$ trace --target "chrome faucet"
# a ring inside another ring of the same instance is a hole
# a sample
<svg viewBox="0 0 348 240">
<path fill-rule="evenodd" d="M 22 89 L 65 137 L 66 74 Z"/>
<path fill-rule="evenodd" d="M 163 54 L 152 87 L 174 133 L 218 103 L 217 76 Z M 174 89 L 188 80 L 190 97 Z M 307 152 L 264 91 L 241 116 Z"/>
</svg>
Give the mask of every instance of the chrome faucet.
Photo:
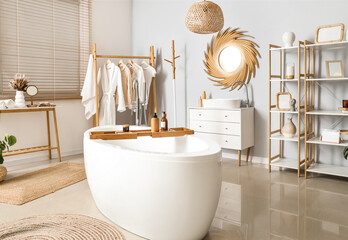
<svg viewBox="0 0 348 240">
<path fill-rule="evenodd" d="M 133 89 L 135 92 L 135 102 L 133 102 L 132 106 L 133 110 L 136 114 L 136 125 L 140 126 L 140 107 L 139 90 L 139 86 L 138 81 L 139 80 L 135 79 L 133 81 Z"/>
<path fill-rule="evenodd" d="M 246 90 L 246 94 L 247 100 L 245 102 L 246 107 L 248 108 L 249 106 L 249 101 L 248 92 L 248 88 L 246 84 L 244 83 L 246 82 L 241 81 L 237 81 L 233 83 L 231 87 L 233 90 L 234 85 L 238 83 L 240 83 L 244 85 Z"/>
</svg>

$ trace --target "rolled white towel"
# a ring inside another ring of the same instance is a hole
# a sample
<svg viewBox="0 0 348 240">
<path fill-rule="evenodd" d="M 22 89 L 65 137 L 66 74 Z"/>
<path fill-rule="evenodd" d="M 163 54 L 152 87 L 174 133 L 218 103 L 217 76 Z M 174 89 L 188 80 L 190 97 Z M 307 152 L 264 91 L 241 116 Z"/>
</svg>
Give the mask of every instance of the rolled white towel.
<svg viewBox="0 0 348 240">
<path fill-rule="evenodd" d="M 4 100 L 0 100 L 0 109 L 12 108 L 16 107 L 14 105 L 14 101 L 11 99 L 8 99 Z"/>
</svg>

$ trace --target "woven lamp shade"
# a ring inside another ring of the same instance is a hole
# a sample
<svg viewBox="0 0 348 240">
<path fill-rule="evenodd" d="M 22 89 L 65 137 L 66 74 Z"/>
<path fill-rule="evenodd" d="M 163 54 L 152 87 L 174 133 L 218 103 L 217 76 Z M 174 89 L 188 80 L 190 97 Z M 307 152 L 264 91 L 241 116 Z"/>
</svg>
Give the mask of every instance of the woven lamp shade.
<svg viewBox="0 0 348 240">
<path fill-rule="evenodd" d="M 191 31 L 195 33 L 204 34 L 209 34 L 214 33 L 219 31 L 223 28 L 224 24 L 224 20 L 223 13 L 220 7 L 216 4 L 212 2 L 208 1 L 200 1 L 191 5 L 186 15 L 185 23 L 187 28 Z"/>
</svg>

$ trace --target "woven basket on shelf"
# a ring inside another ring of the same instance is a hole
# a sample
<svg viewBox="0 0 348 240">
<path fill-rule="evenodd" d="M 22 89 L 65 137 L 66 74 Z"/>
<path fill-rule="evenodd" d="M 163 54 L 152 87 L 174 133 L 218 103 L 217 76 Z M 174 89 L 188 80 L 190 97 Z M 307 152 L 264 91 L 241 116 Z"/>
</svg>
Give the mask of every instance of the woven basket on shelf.
<svg viewBox="0 0 348 240">
<path fill-rule="evenodd" d="M 204 34 L 209 34 L 214 33 L 219 31 L 223 28 L 224 24 L 224 20 L 223 13 L 220 7 L 216 4 L 212 2 L 208 1 L 200 1 L 191 5 L 186 15 L 185 23 L 187 28 L 191 31 L 195 33 Z"/>
</svg>

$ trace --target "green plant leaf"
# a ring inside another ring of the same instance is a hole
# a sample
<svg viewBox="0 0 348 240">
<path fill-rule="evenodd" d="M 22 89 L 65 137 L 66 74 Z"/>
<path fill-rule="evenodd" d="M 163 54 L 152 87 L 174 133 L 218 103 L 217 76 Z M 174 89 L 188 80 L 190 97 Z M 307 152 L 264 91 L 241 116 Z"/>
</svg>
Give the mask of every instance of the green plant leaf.
<svg viewBox="0 0 348 240">
<path fill-rule="evenodd" d="M 345 147 L 343 151 L 343 155 L 346 160 L 347 160 L 348 156 L 348 147 Z"/>
<path fill-rule="evenodd" d="M 3 151 L 6 149 L 6 144 L 2 141 L 0 141 L 0 150 Z"/>
<path fill-rule="evenodd" d="M 2 155 L 2 151 L 0 148 L 0 164 L 3 164 L 4 160 L 3 156 Z"/>
<path fill-rule="evenodd" d="M 12 135 L 6 135 L 5 138 L 6 143 L 7 142 L 9 146 L 13 146 L 17 141 L 16 137 Z"/>
</svg>

